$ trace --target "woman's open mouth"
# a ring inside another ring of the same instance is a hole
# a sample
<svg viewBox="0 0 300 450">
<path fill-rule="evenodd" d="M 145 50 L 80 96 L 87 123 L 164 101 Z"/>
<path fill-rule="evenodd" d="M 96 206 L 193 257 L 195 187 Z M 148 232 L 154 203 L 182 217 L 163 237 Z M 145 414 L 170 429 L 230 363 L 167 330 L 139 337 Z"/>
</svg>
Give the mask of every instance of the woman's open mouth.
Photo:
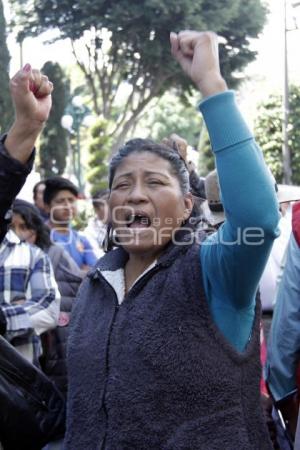
<svg viewBox="0 0 300 450">
<path fill-rule="evenodd" d="M 131 213 L 126 216 L 126 223 L 128 228 L 133 229 L 138 229 L 147 228 L 151 226 L 151 222 L 150 218 L 146 213 L 142 212 L 134 212 L 136 213 Z"/>
</svg>

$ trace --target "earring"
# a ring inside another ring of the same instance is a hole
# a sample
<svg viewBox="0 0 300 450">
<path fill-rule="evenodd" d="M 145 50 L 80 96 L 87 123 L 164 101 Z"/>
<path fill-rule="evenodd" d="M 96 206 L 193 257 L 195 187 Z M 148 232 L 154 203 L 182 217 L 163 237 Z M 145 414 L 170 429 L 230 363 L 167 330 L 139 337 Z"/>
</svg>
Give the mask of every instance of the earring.
<svg viewBox="0 0 300 450">
<path fill-rule="evenodd" d="M 102 244 L 103 251 L 106 253 L 112 249 L 113 247 L 113 231 L 111 223 L 108 223 L 107 226 L 105 237 Z"/>
</svg>

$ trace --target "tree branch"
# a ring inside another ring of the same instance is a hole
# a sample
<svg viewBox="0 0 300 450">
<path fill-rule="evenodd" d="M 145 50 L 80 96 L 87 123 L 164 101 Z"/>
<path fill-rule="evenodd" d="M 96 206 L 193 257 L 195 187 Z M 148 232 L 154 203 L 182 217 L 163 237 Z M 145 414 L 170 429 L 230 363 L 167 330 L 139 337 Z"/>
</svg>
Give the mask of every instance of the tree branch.
<svg viewBox="0 0 300 450">
<path fill-rule="evenodd" d="M 80 69 L 83 73 L 87 81 L 92 93 L 92 99 L 94 107 L 96 114 L 100 114 L 100 109 L 98 104 L 97 93 L 97 92 L 94 79 L 92 73 L 88 71 L 84 64 L 80 60 L 77 54 L 73 40 L 71 40 L 72 52 L 76 60 L 76 62 Z"/>
</svg>

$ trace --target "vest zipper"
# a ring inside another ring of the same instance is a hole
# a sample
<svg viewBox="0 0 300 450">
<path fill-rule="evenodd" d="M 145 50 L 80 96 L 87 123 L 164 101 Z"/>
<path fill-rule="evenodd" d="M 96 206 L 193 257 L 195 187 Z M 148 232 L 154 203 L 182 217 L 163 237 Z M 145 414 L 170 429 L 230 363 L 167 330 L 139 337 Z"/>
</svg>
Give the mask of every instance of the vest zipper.
<svg viewBox="0 0 300 450">
<path fill-rule="evenodd" d="M 108 414 L 105 401 L 109 371 L 109 356 L 110 346 L 111 334 L 112 330 L 119 307 L 117 295 L 114 289 L 110 284 L 103 276 L 99 268 L 96 270 L 97 278 L 100 278 L 109 286 L 113 293 L 114 301 L 114 310 L 111 321 L 109 325 L 109 329 L 108 333 L 109 333 L 108 343 L 106 351 L 106 372 L 105 383 L 103 391 L 102 402 L 102 406 L 104 413 L 106 417 L 106 428 L 105 432 L 104 437 L 101 444 L 101 450 L 105 450 L 107 433 L 107 426 Z"/>
<path fill-rule="evenodd" d="M 125 296 L 123 301 L 120 306 L 122 306 L 125 301 L 128 301 L 128 299 L 136 294 L 137 294 L 138 289 L 142 287 L 149 278 L 160 269 L 161 269 L 161 265 L 159 264 L 157 265 L 156 265 L 142 276 L 132 287 L 129 291 Z"/>
<path fill-rule="evenodd" d="M 123 302 L 119 305 L 117 296 L 116 292 L 113 287 L 105 278 L 101 273 L 101 271 L 98 267 L 96 270 L 96 278 L 101 278 L 109 286 L 113 293 L 114 299 L 114 311 L 109 327 L 109 335 L 108 344 L 106 352 L 106 371 L 105 384 L 103 392 L 103 397 L 102 405 L 104 413 L 106 417 L 106 425 L 107 423 L 108 414 L 105 401 L 109 371 L 109 360 L 110 342 L 112 330 L 117 314 L 120 308 L 123 304 L 126 301 L 134 294 L 138 287 L 141 287 L 141 284 L 147 280 L 152 275 L 162 267 L 159 263 L 141 277 L 138 281 L 130 290 L 128 294 L 124 296 Z M 105 433 L 103 440 L 101 444 L 101 450 L 105 450 L 107 434 L 107 425 Z"/>
</svg>

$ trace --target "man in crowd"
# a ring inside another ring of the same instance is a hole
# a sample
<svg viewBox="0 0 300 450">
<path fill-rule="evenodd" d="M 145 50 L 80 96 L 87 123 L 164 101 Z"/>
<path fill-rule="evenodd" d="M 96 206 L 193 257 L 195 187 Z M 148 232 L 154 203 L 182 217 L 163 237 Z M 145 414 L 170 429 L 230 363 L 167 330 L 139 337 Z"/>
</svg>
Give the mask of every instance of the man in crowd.
<svg viewBox="0 0 300 450">
<path fill-rule="evenodd" d="M 49 214 L 47 213 L 43 199 L 43 196 L 45 188 L 45 182 L 42 180 L 35 184 L 33 188 L 33 197 L 34 203 L 38 210 L 43 220 L 46 221 L 49 219 Z"/>
<path fill-rule="evenodd" d="M 92 202 L 94 210 L 94 217 L 91 217 L 89 221 L 87 226 L 84 231 L 84 235 L 87 237 L 93 248 L 95 255 L 99 258 L 104 255 L 103 244 L 106 234 L 107 227 L 106 226 L 108 219 L 108 207 L 109 189 L 98 190 L 92 197 Z"/>
<path fill-rule="evenodd" d="M 57 176 L 45 180 L 44 201 L 49 215 L 49 220 L 47 223 L 51 230 L 51 240 L 55 243 L 63 246 L 66 251 L 70 254 L 81 270 L 88 270 L 95 264 L 97 260 L 90 243 L 87 238 L 72 228 L 71 223 L 77 213 L 77 209 L 78 189 L 72 182 L 62 177 Z"/>
</svg>

